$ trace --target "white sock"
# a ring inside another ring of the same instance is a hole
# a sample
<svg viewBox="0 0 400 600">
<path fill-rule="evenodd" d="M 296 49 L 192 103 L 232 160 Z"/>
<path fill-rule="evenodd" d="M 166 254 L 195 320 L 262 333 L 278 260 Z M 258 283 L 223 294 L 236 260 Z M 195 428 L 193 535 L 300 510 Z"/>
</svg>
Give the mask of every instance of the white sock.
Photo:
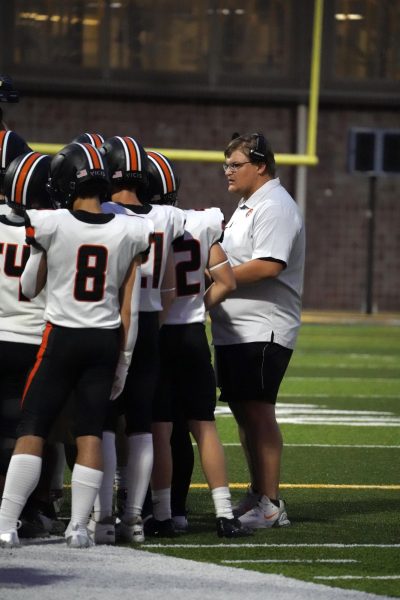
<svg viewBox="0 0 400 600">
<path fill-rule="evenodd" d="M 124 514 L 123 516 L 124 520 L 128 520 L 136 516 L 140 516 L 148 488 L 150 480 L 153 464 L 153 442 L 151 433 L 144 433 L 140 434 L 134 434 L 128 437 L 129 454 L 126 471 L 127 479 L 127 496 Z"/>
<path fill-rule="evenodd" d="M 104 518 L 111 516 L 113 512 L 113 488 L 116 466 L 116 458 L 115 433 L 113 432 L 108 431 L 103 432 L 102 441 L 103 465 L 103 477 L 102 482 L 94 503 L 93 513 L 93 517 L 96 522 L 100 521 Z"/>
<path fill-rule="evenodd" d="M 228 487 L 219 487 L 211 490 L 212 497 L 214 504 L 216 516 L 217 518 L 221 517 L 225 517 L 232 520 L 233 516 L 231 502 L 231 497 L 230 492 Z"/>
<path fill-rule="evenodd" d="M 0 511 L 0 531 L 6 531 L 16 528 L 17 521 L 30 495 L 37 486 L 40 476 L 43 458 L 29 454 L 18 454 L 12 456 L 8 468 Z"/>
<path fill-rule="evenodd" d="M 71 479 L 71 525 L 79 524 L 82 527 L 86 527 L 88 522 L 89 516 L 102 481 L 103 476 L 103 472 L 98 470 L 75 463 Z"/>
<path fill-rule="evenodd" d="M 153 515 L 156 520 L 162 521 L 167 519 L 171 519 L 171 488 L 163 488 L 165 489 L 156 490 L 152 491 Z"/>
</svg>

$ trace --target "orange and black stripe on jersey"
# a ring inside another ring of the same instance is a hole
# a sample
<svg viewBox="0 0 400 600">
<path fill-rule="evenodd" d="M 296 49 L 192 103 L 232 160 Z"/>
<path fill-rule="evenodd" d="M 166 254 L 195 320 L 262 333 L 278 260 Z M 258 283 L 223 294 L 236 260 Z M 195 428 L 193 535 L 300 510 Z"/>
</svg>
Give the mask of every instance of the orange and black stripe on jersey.
<svg viewBox="0 0 400 600">
<path fill-rule="evenodd" d="M 162 182 L 164 195 L 171 193 L 176 192 L 177 188 L 175 177 L 171 166 L 164 156 L 159 153 L 154 151 L 148 152 L 148 157 L 156 168 L 160 176 Z"/>
<path fill-rule="evenodd" d="M 46 156 L 37 152 L 26 154 L 26 157 L 22 159 L 14 175 L 13 180 L 10 201 L 11 199 L 15 205 L 22 207 L 27 207 L 27 196 L 30 180 L 37 166 Z"/>
</svg>

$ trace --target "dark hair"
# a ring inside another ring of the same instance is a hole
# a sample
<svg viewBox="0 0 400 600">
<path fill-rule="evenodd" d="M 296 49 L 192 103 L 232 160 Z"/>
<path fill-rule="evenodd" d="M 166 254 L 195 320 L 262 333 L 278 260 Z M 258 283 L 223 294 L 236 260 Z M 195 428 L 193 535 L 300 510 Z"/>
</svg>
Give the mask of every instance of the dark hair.
<svg viewBox="0 0 400 600">
<path fill-rule="evenodd" d="M 226 148 L 224 152 L 225 157 L 230 157 L 234 151 L 239 150 L 248 157 L 252 163 L 265 163 L 267 168 L 267 173 L 272 177 L 276 177 L 276 165 L 273 151 L 268 141 L 262 133 L 250 133 L 252 134 L 235 135 Z"/>
</svg>

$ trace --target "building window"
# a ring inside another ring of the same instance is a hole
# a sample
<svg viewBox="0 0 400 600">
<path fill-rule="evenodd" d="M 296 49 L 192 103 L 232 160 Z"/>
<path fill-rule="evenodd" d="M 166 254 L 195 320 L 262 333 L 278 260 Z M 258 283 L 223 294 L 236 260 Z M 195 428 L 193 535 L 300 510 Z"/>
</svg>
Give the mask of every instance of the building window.
<svg viewBox="0 0 400 600">
<path fill-rule="evenodd" d="M 339 80 L 377 80 L 400 81 L 400 4 L 391 0 L 335 0 L 334 27 L 335 31 L 334 42 L 334 70 L 335 78 Z"/>
</svg>

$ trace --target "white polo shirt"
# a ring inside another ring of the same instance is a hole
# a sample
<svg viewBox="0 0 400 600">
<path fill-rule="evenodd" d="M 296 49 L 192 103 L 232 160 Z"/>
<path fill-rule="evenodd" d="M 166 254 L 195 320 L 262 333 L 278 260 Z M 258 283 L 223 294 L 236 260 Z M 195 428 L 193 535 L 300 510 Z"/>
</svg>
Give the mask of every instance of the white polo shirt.
<svg viewBox="0 0 400 600">
<path fill-rule="evenodd" d="M 301 300 L 305 252 L 305 234 L 303 220 L 297 204 L 280 183 L 279 177 L 267 182 L 247 200 L 242 199 L 226 227 L 222 245 L 233 267 L 253 259 L 266 258 L 282 261 L 286 266 L 277 277 L 264 279 L 260 282 L 238 287 L 227 299 L 211 311 L 213 341 L 215 345 L 223 345 L 271 340 L 287 348 L 294 348 L 300 324 Z"/>
</svg>

